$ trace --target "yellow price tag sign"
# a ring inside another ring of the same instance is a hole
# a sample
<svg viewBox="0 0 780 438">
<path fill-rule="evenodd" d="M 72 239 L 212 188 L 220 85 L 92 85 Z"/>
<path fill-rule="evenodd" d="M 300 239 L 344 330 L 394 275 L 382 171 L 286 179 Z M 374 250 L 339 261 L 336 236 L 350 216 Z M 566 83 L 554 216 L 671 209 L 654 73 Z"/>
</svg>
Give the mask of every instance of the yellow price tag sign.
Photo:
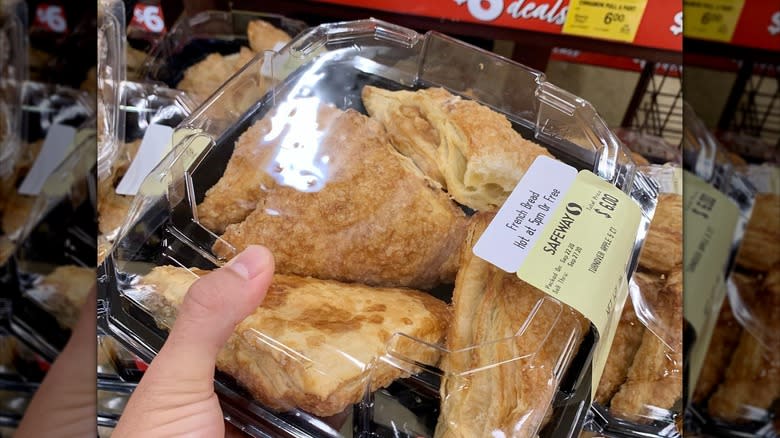
<svg viewBox="0 0 780 438">
<path fill-rule="evenodd" d="M 721 42 L 730 42 L 734 33 L 737 23 L 744 5 L 744 0 L 709 0 L 705 1 L 695 0 L 684 0 L 683 28 L 686 37 L 690 37 Z"/>
<path fill-rule="evenodd" d="M 621 190 L 589 171 L 578 171 L 572 167 L 548 157 L 538 157 L 528 170 L 494 218 L 473 249 L 474 254 L 508 272 L 515 272 L 519 278 L 580 312 L 594 324 L 600 338 L 593 354 L 592 389 L 595 395 L 628 293 L 627 269 L 636 243 L 637 232 L 642 221 L 642 215 L 638 205 Z"/>
<path fill-rule="evenodd" d="M 712 333 L 725 293 L 725 271 L 739 219 L 739 209 L 737 204 L 710 184 L 689 172 L 684 171 L 684 243 L 684 317 L 692 326 L 696 334 L 696 340 L 689 354 L 689 397 L 699 376 Z"/>
<path fill-rule="evenodd" d="M 562 32 L 566 34 L 613 40 L 630 43 L 634 41 L 639 26 L 645 11 L 647 0 L 571 0 Z"/>
</svg>

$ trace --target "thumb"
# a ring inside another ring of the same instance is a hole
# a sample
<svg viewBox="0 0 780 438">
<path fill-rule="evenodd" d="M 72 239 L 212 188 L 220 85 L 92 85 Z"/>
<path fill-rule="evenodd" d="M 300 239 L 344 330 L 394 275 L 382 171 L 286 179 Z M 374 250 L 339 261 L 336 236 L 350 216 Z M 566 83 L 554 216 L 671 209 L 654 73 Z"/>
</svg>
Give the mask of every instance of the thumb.
<svg viewBox="0 0 780 438">
<path fill-rule="evenodd" d="M 260 246 L 250 246 L 238 255 L 225 266 L 202 277 L 192 284 L 181 305 L 174 325 L 163 347 L 154 361 L 158 372 L 163 369 L 168 370 L 180 381 L 197 381 L 212 384 L 216 357 L 234 330 L 236 325 L 253 312 L 262 302 L 272 281 L 274 266 L 273 256 L 267 248 Z"/>
</svg>

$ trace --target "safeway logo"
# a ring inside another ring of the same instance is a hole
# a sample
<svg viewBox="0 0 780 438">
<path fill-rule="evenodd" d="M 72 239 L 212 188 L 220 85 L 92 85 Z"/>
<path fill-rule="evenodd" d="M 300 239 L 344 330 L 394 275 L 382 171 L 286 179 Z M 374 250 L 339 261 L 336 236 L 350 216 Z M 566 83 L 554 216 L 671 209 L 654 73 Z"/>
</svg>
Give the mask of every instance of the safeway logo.
<svg viewBox="0 0 780 438">
<path fill-rule="evenodd" d="M 503 12 L 515 19 L 535 19 L 558 25 L 563 25 L 565 21 L 568 9 L 563 0 L 558 0 L 554 2 L 542 3 L 538 3 L 530 1 L 518 0 L 511 1 L 505 8 L 504 0 L 454 0 L 455 3 L 460 6 L 466 5 L 470 14 L 476 19 L 482 21 L 493 21 L 499 18 Z"/>
</svg>

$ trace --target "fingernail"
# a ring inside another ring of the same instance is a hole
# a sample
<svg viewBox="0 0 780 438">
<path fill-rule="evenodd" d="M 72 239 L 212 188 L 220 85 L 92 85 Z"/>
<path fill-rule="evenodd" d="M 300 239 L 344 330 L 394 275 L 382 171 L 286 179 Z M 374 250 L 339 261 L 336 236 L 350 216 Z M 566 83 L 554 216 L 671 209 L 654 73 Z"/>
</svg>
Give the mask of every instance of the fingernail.
<svg viewBox="0 0 780 438">
<path fill-rule="evenodd" d="M 231 270 L 245 280 L 249 280 L 261 274 L 269 264 L 271 255 L 267 249 L 258 245 L 253 245 L 248 247 L 243 251 L 227 263 L 224 267 Z"/>
</svg>

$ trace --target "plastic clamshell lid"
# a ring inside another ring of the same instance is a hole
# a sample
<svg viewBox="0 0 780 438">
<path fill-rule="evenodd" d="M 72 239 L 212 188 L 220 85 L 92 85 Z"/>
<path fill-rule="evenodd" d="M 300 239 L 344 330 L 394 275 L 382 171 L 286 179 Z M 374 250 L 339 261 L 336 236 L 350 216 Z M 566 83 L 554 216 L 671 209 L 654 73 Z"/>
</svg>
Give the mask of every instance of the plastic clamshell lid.
<svg viewBox="0 0 780 438">
<path fill-rule="evenodd" d="M 635 270 L 637 256 L 655 207 L 658 184 L 637 169 L 624 148 L 589 103 L 545 81 L 544 74 L 432 31 L 424 35 L 376 19 L 324 25 L 307 30 L 277 53 L 256 57 L 180 124 L 176 146 L 145 181 L 105 268 L 115 270 L 117 294 L 109 291 L 109 299 L 127 299 L 154 315 L 154 322 L 133 323 L 133 329 L 121 332 L 146 360 L 159 349 L 158 326 L 169 326 L 173 315 L 149 307 L 149 289 L 140 286 L 141 277 L 161 265 L 214 269 L 237 251 L 213 226 L 207 226 L 199 206 L 206 192 L 212 190 L 232 154 L 244 145 L 257 162 L 225 189 L 227 198 L 235 195 L 247 181 L 251 190 L 272 193 L 260 211 L 238 202 L 217 209 L 222 217 L 230 217 L 235 207 L 250 215 L 285 218 L 286 223 L 306 225 L 303 201 L 294 208 L 281 193 L 294 197 L 319 196 L 337 183 L 338 173 L 359 164 L 369 146 L 356 147 L 350 143 L 385 135 L 365 127 L 365 117 L 347 109 L 365 112 L 359 91 L 368 84 L 395 89 L 445 88 L 452 94 L 468 97 L 505 116 L 520 133 L 544 145 L 554 155 L 579 169 L 589 169 L 626 192 L 639 206 L 644 216 L 629 271 Z M 393 338 L 394 347 L 379 356 L 385 365 L 374 365 L 345 351 L 341 362 L 353 361 L 351 366 L 337 367 L 308 357 L 285 334 L 271 335 L 271 327 L 263 326 L 252 340 L 247 333 L 241 348 L 277 351 L 277 357 L 304 364 L 305 372 L 340 373 L 356 368 L 381 374 L 387 369 L 416 370 L 437 365 L 433 357 L 447 353 L 433 341 L 398 335 Z M 563 386 L 564 369 L 570 362 L 586 369 L 590 351 L 577 351 L 584 334 L 573 329 L 562 334 L 563 340 L 550 363 L 545 363 L 554 393 L 569 397 L 577 385 Z M 483 348 L 503 350 L 486 369 L 534 357 L 538 346 L 510 337 Z M 397 208 L 389 216 L 408 217 L 415 212 L 409 200 L 419 195 L 406 190 L 411 187 L 403 177 L 395 187 L 384 187 Z M 528 331 L 545 321 L 533 315 L 562 305 L 554 299 L 542 297 L 529 306 L 527 321 L 519 321 Z M 548 406 L 534 407 L 533 433 L 537 431 Z M 414 278 L 393 280 L 395 285 L 431 284 Z M 479 370 L 444 370 L 446 376 L 473 374 Z M 353 196 L 364 189 L 355 184 L 344 189 L 345 197 Z M 361 224 L 391 220 L 369 213 Z M 265 168 L 268 178 L 254 179 L 252 167 Z M 581 383 L 591 380 L 578 368 L 572 380 Z M 282 165 L 276 166 L 262 156 L 270 150 Z M 410 166 L 389 164 L 411 175 L 418 175 Z M 324 126 L 341 126 L 344 134 L 330 134 Z M 298 409 L 295 413 L 311 427 L 313 419 Z M 193 281 L 201 271 L 195 270 L 182 277 L 182 281 Z M 361 281 L 381 283 L 385 272 Z M 346 214 L 358 208 L 349 205 L 332 214 Z M 382 157 L 406 162 L 388 151 Z M 361 375 L 365 385 L 373 388 L 370 376 Z M 109 312 L 108 319 L 127 317 Z M 354 122 L 357 131 L 350 131 L 347 121 Z M 365 154 L 365 164 L 378 158 Z M 299 421 L 273 416 L 278 421 Z M 153 243 L 165 241 L 164 249 Z M 267 322 L 259 315 L 258 325 Z M 354 237 L 344 240 L 355 245 Z M 377 184 L 369 178 L 364 184 Z M 220 390 L 229 395 L 230 388 Z"/>
<path fill-rule="evenodd" d="M 0 8 L 0 67 L 0 122 L 0 179 L 7 177 L 13 170 L 20 152 L 20 138 L 22 127 L 21 113 L 22 84 L 28 79 L 27 62 L 28 45 L 27 32 L 28 27 L 27 8 L 25 1 L 5 1 Z"/>
<path fill-rule="evenodd" d="M 121 83 L 126 79 L 126 28 L 124 2 L 116 0 L 100 0 L 98 4 L 98 60 L 97 69 L 98 91 L 97 109 L 98 117 L 97 127 L 98 131 L 98 173 L 99 179 L 105 178 L 115 157 L 118 152 L 117 133 L 121 131 L 119 113 L 119 94 Z"/>
<path fill-rule="evenodd" d="M 293 38 L 308 27 L 306 23 L 276 14 L 245 11 L 224 11 L 206 10 L 191 16 L 182 15 L 172 27 L 154 47 L 144 62 L 140 76 L 146 81 L 161 83 L 174 88 L 182 77 L 184 70 L 215 51 L 225 55 L 239 51 L 241 46 L 248 46 L 247 27 L 250 21 L 257 19 L 263 20 L 283 30 Z"/>
</svg>

